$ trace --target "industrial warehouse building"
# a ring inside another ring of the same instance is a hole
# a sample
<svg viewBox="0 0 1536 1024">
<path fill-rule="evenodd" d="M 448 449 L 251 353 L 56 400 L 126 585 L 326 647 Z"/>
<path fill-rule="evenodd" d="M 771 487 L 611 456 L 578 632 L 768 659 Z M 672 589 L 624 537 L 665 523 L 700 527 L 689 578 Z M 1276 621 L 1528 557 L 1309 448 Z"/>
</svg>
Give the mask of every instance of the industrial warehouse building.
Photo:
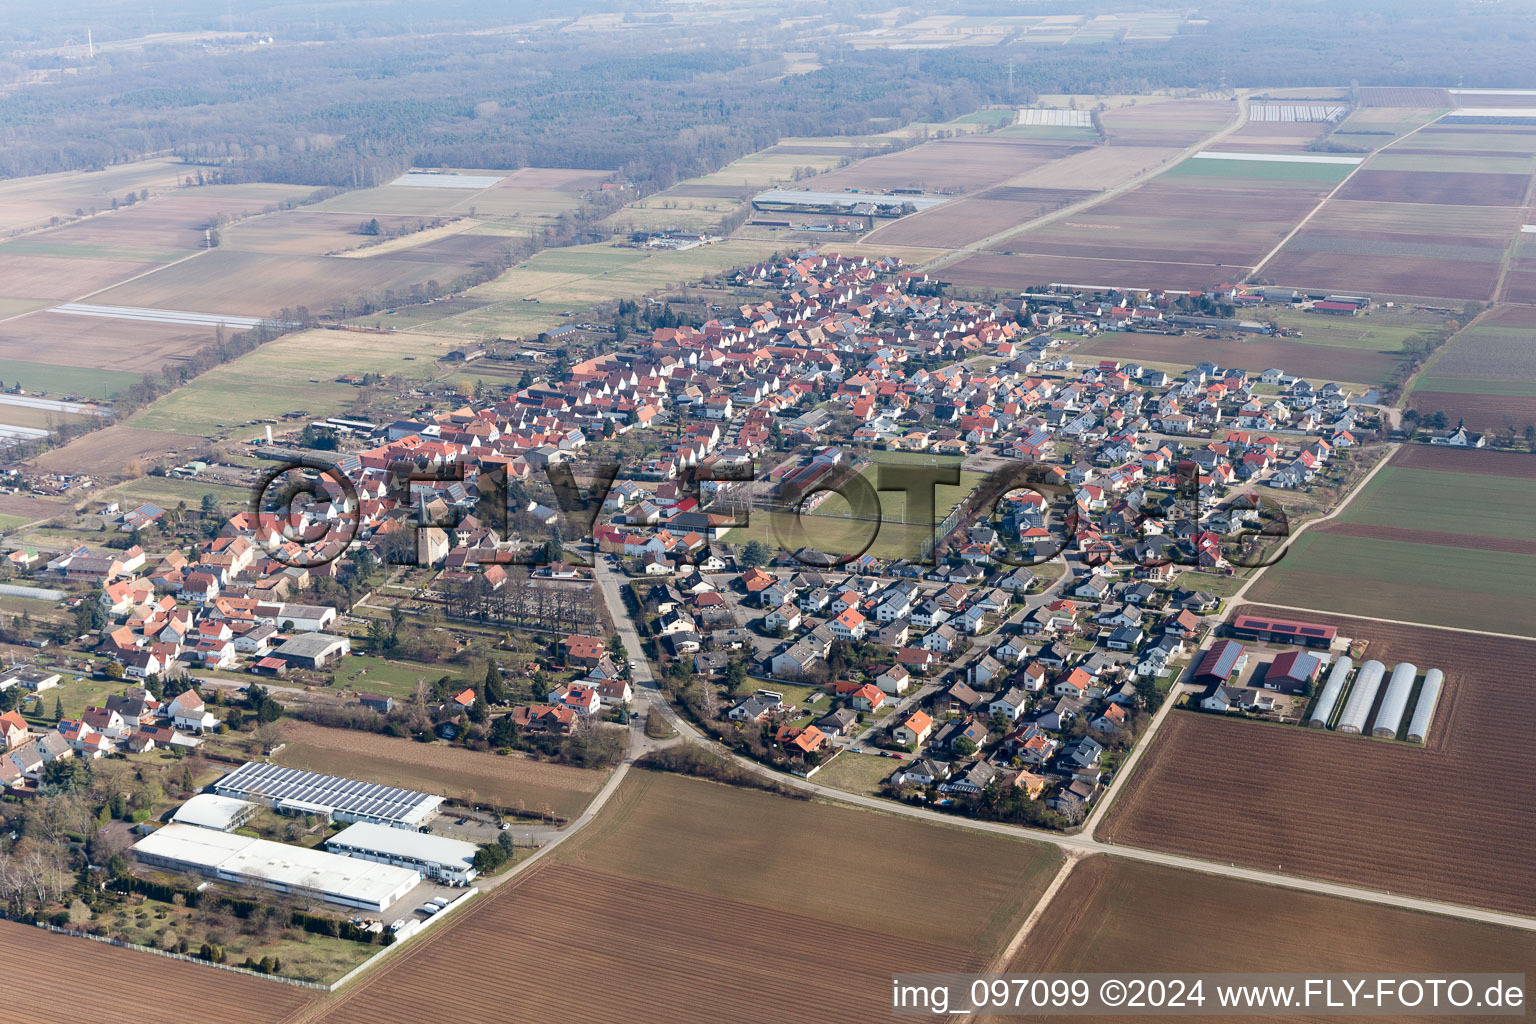
<svg viewBox="0 0 1536 1024">
<path fill-rule="evenodd" d="M 478 875 L 473 863 L 477 848 L 474 844 L 459 840 L 364 822 L 357 822 L 326 842 L 327 849 L 335 853 L 408 868 L 420 872 L 423 876 L 454 884 L 467 884 Z"/>
<path fill-rule="evenodd" d="M 209 793 L 199 793 L 192 797 L 173 814 L 172 822 L 225 832 L 230 832 L 246 824 L 258 809 L 256 805 L 247 801 Z"/>
<path fill-rule="evenodd" d="M 263 762 L 248 762 L 214 784 L 213 791 L 219 795 L 263 804 L 281 812 L 322 815 L 328 820 L 372 822 L 397 828 L 417 828 L 442 804 L 443 797 L 389 786 L 330 776 Z"/>
<path fill-rule="evenodd" d="M 422 876 L 415 870 L 190 825 L 173 823 L 160 828 L 135 844 L 130 850 L 142 864 L 172 870 L 193 872 L 222 881 L 268 888 L 280 892 L 317 898 L 336 904 L 380 913 L 418 885 Z"/>
</svg>

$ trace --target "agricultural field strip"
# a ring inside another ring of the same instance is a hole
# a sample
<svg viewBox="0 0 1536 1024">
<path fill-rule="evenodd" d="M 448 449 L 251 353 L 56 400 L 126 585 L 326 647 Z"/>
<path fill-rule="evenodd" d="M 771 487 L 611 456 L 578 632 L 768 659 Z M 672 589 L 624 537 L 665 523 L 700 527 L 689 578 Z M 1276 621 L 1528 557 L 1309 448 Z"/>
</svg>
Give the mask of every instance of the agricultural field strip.
<svg viewBox="0 0 1536 1024">
<path fill-rule="evenodd" d="M 1239 114 L 1234 121 L 1216 132 L 1187 146 L 1163 165 L 1151 167 L 1088 199 L 1069 205 L 947 253 L 915 268 L 921 271 L 935 270 L 982 251 L 1002 241 L 1028 230 L 1046 225 L 1106 202 L 1159 175 L 1169 166 L 1173 166 L 1236 132 L 1248 122 L 1246 97 L 1239 97 Z"/>
<path fill-rule="evenodd" d="M 30 396 L 3 394 L 0 398 L 0 405 L 9 405 L 69 414 L 100 416 L 105 414 L 100 408 L 94 405 L 76 403 Z"/>
<path fill-rule="evenodd" d="M 444 174 L 425 172 L 408 172 L 387 183 L 392 187 L 420 187 L 471 190 L 479 191 L 490 187 L 503 180 L 503 176 Z"/>
<path fill-rule="evenodd" d="M 1411 528 L 1440 533 L 1518 539 L 1531 537 L 1529 506 L 1536 497 L 1536 482 L 1513 477 L 1482 475 L 1463 489 L 1455 486 L 1457 479 L 1466 480 L 1467 474 L 1389 464 L 1337 520 L 1343 522 Z"/>
<path fill-rule="evenodd" d="M 105 305 L 97 305 L 78 303 L 66 303 L 46 310 L 51 313 L 139 321 L 165 324 L 216 327 L 221 326 L 243 329 L 258 327 L 264 322 L 263 318 L 245 316 Z"/>
<path fill-rule="evenodd" d="M 913 206 L 919 210 L 930 209 L 951 201 L 959 196 L 905 194 L 893 195 L 873 192 L 865 193 L 802 191 L 787 189 L 772 189 L 757 194 L 752 197 L 753 201 L 789 205 L 808 203 L 817 204 L 851 204 L 884 200 L 888 202 L 896 201 Z"/>
<path fill-rule="evenodd" d="M 1295 238 L 1328 202 L 1343 189 L 1356 174 L 1367 164 L 1363 160 L 1351 169 L 1317 204 L 1311 211 L 1296 224 L 1286 236 L 1249 271 L 1247 278 L 1251 280 L 1257 276 L 1262 270 L 1291 240 Z M 1434 122 L 1430 121 L 1421 124 L 1374 152 L 1381 152 L 1412 136 Z"/>
<path fill-rule="evenodd" d="M 999 971 L 1023 975 L 1090 972 L 1112 963 L 1118 970 L 1140 972 L 1177 971 L 1208 960 L 1211 950 L 1221 950 L 1222 971 L 1315 971 L 1322 965 L 1333 971 L 1441 971 L 1475 961 L 1488 970 L 1523 971 L 1536 953 L 1536 937 L 1469 923 L 1451 922 L 1391 909 L 1345 905 L 1325 897 L 1277 892 L 1263 887 L 1093 856 L 1076 867 L 1055 904 L 1057 911 L 1032 934 L 1029 943 Z M 1002 1015 L 977 1017 L 977 1024 L 1006 1024 L 1019 1018 Z M 1237 1015 L 1208 1018 L 1228 1024 L 1240 1024 L 1253 1018 Z M 1287 1016 L 1286 1021 L 1325 1021 L 1323 1017 Z"/>
<path fill-rule="evenodd" d="M 1355 166 L 1364 162 L 1365 157 L 1330 156 L 1307 154 L 1274 154 L 1257 152 L 1204 150 L 1193 155 L 1192 159 L 1232 161 L 1299 163 L 1327 164 Z"/>
</svg>

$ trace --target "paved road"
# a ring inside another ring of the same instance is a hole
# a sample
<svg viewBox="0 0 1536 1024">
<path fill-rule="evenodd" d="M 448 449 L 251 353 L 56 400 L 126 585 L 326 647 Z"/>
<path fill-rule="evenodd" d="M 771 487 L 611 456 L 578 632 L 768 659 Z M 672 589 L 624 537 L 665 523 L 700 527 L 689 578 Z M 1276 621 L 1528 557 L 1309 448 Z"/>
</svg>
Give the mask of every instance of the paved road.
<svg viewBox="0 0 1536 1024">
<path fill-rule="evenodd" d="M 715 749 L 742 767 L 780 784 L 817 796 L 886 813 L 903 815 L 939 824 L 1043 842 L 1083 854 L 1100 853 L 1155 864 L 1309 892 L 1532 931 L 1536 931 L 1536 919 L 1316 879 L 1285 874 L 1281 863 L 1274 871 L 1248 868 L 1189 857 L 1115 845 L 1094 839 L 1090 834 L 1068 835 L 972 819 L 856 793 L 845 792 L 773 770 L 718 746 L 671 709 L 657 688 L 646 661 L 638 655 L 642 648 L 619 591 L 623 581 L 599 560 L 594 576 L 622 641 L 640 663 L 635 672 L 637 706 L 655 706 L 684 739 Z M 1117 775 L 1117 782 L 1130 774 L 1124 770 Z"/>
</svg>

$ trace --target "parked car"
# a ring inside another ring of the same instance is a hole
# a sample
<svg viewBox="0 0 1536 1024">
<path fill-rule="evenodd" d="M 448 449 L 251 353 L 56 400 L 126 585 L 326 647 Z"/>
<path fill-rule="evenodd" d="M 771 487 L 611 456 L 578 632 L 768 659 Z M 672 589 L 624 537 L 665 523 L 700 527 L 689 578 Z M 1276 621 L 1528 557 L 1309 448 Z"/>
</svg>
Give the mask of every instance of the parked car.
<svg viewBox="0 0 1536 1024">
<path fill-rule="evenodd" d="M 444 897 L 438 897 L 429 901 L 430 904 L 439 908 L 442 909 L 446 908 L 451 901 Z"/>
<path fill-rule="evenodd" d="M 419 911 L 425 914 L 429 917 L 439 912 L 441 908 L 435 904 L 427 903 L 418 908 Z"/>
<path fill-rule="evenodd" d="M 389 929 L 391 933 L 396 933 L 403 929 L 407 923 L 405 919 L 398 919 L 391 924 Z"/>
</svg>

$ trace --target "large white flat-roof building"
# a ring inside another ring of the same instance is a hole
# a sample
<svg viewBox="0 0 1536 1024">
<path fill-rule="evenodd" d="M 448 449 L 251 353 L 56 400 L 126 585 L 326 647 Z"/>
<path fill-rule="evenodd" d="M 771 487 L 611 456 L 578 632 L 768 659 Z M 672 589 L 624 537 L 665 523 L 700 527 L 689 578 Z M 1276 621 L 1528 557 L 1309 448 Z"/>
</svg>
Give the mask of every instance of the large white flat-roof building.
<svg viewBox="0 0 1536 1024">
<path fill-rule="evenodd" d="M 245 824 L 258 808 L 254 803 L 211 793 L 198 793 L 177 809 L 172 818 L 172 822 L 229 832 Z"/>
<path fill-rule="evenodd" d="M 266 887 L 281 892 L 316 897 L 335 904 L 381 912 L 418 885 L 422 876 L 415 870 L 190 825 L 171 823 L 146 836 L 132 847 L 133 855 L 144 864 L 175 870 L 190 871 L 223 881 Z"/>
<path fill-rule="evenodd" d="M 413 869 L 427 877 L 453 883 L 467 884 L 478 875 L 473 863 L 477 848 L 474 844 L 456 839 L 393 828 L 366 822 L 357 822 L 327 841 L 327 849 L 336 853 Z"/>
<path fill-rule="evenodd" d="M 213 790 L 217 795 L 256 802 L 286 813 L 323 815 L 332 820 L 371 822 L 398 828 L 417 828 L 442 804 L 444 797 L 385 785 L 331 776 L 264 762 L 246 762 L 214 784 Z"/>
</svg>

